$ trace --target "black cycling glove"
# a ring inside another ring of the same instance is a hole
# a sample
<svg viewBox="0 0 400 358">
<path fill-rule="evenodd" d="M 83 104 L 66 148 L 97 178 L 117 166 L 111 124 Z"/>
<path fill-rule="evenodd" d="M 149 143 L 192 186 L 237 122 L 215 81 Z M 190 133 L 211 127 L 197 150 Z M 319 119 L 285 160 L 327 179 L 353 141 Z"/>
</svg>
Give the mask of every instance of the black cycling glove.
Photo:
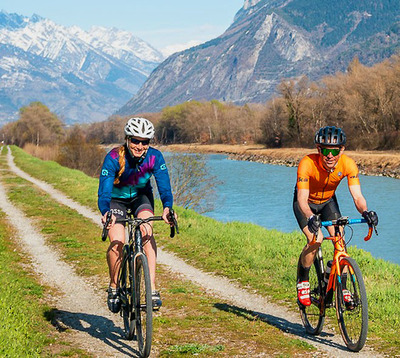
<svg viewBox="0 0 400 358">
<path fill-rule="evenodd" d="M 307 225 L 309 230 L 312 234 L 316 234 L 321 227 L 322 226 L 321 223 L 320 216 L 318 215 L 312 215 L 308 220 Z"/>
<path fill-rule="evenodd" d="M 372 211 L 364 211 L 362 214 L 363 218 L 366 219 L 369 225 L 377 226 L 378 224 L 378 217 L 376 212 Z"/>
</svg>

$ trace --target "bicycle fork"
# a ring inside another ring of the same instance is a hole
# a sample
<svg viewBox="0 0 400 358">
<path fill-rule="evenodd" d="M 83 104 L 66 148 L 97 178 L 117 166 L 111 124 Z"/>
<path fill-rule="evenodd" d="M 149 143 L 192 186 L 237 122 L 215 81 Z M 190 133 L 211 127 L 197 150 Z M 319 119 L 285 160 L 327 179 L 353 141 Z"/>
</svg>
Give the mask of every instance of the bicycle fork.
<svg viewBox="0 0 400 358">
<path fill-rule="evenodd" d="M 324 280 L 325 274 L 325 270 L 323 258 L 322 251 L 321 247 L 319 247 L 316 256 L 317 264 L 319 268 L 319 270 L 318 270 L 321 274 L 320 279 L 319 277 L 320 282 L 319 286 L 321 291 L 319 295 L 317 296 L 320 298 L 319 307 L 320 311 L 320 315 L 323 316 L 325 315 L 326 301 L 326 283 Z"/>
<path fill-rule="evenodd" d="M 121 263 L 120 272 L 120 276 L 125 274 L 125 280 L 123 280 L 125 285 L 124 287 L 119 287 L 121 288 L 121 292 L 120 297 L 122 306 L 124 307 L 128 307 L 129 310 L 130 303 L 131 301 L 132 303 L 132 297 L 130 302 L 129 297 L 129 294 L 128 290 L 129 284 L 132 285 L 132 273 L 129 267 L 131 260 L 131 249 L 129 245 L 130 244 L 124 244 L 123 249 L 123 259 Z M 122 309 L 120 313 L 122 317 Z"/>
</svg>

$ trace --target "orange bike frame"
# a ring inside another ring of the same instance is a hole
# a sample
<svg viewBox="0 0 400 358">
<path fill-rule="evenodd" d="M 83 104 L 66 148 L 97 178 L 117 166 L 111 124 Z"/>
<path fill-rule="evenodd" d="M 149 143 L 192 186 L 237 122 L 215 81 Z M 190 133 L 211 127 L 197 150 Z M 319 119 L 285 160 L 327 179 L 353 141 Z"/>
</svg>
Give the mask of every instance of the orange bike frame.
<svg viewBox="0 0 400 358">
<path fill-rule="evenodd" d="M 337 275 L 341 276 L 340 261 L 343 257 L 351 257 L 347 252 L 346 246 L 344 238 L 344 234 L 338 230 L 334 230 L 338 233 L 334 236 L 324 237 L 324 240 L 331 240 L 334 245 L 334 253 L 333 262 L 326 291 L 327 293 L 331 289 L 335 290 L 336 280 Z M 372 234 L 373 228 L 374 227 L 370 226 L 368 231 L 368 235 L 364 238 L 365 242 L 369 240 Z M 348 266 L 350 270 L 350 274 L 353 275 L 354 273 L 352 266 Z"/>
<path fill-rule="evenodd" d="M 334 253 L 333 262 L 330 274 L 327 288 L 326 293 L 331 289 L 335 290 L 336 280 L 336 275 L 341 275 L 340 266 L 340 260 L 344 257 L 350 257 L 347 252 L 343 234 L 339 232 L 336 236 L 328 237 L 323 238 L 332 241 L 334 245 Z M 351 275 L 354 272 L 350 272 Z M 352 271 L 351 266 L 350 269 Z"/>
</svg>

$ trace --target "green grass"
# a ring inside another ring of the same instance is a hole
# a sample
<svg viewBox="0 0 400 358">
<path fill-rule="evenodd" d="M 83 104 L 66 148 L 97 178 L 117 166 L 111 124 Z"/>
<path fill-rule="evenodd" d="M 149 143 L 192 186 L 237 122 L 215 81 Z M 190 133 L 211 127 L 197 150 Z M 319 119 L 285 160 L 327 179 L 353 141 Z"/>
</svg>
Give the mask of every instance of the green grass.
<svg viewBox="0 0 400 358">
<path fill-rule="evenodd" d="M 181 234 L 172 240 L 168 236 L 168 227 L 156 222 L 157 241 L 165 248 L 176 253 L 198 268 L 226 276 L 237 281 L 244 287 L 270 297 L 274 300 L 296 310 L 295 297 L 295 283 L 297 259 L 305 240 L 299 232 L 287 234 L 253 225 L 235 222 L 229 223 L 222 223 L 200 215 L 193 211 L 177 208 Z M 390 355 L 400 349 L 400 339 L 398 335 L 398 328 L 400 324 L 400 266 L 373 258 L 371 254 L 355 248 L 350 248 L 350 253 L 357 261 L 363 273 L 369 299 L 369 328 L 368 343 Z M 79 172 L 61 167 L 51 162 L 44 162 L 30 156 L 18 148 L 12 147 L 15 161 L 20 168 L 37 178 L 46 181 L 77 201 L 96 210 L 97 190 L 98 181 Z M 325 241 L 324 246 L 326 255 L 331 254 L 331 244 Z M 69 247 L 73 251 L 86 251 L 81 248 Z M 64 238 L 64 244 L 75 245 Z M 22 196 L 15 200 L 24 202 Z M 333 326 L 338 325 L 332 320 Z M 334 312 L 330 310 L 332 316 Z"/>
<path fill-rule="evenodd" d="M 62 252 L 65 260 L 75 264 L 78 273 L 90 276 L 103 273 L 106 269 L 105 254 L 105 244 L 99 240 L 99 236 L 100 228 L 89 219 L 84 218 L 74 210 L 68 208 L 51 199 L 35 186 L 31 185 L 27 186 L 24 179 L 14 176 L 10 176 L 3 178 L 3 182 L 7 187 L 9 199 L 23 210 L 27 216 L 36 221 L 41 228 L 41 233 L 47 237 L 50 244 L 54 246 Z M 104 265 L 92 265 L 93 260 L 96 260 Z"/>
<path fill-rule="evenodd" d="M 19 239 L 6 222 L 4 213 L 0 211 L 0 315 L 0 357 L 18 358 L 23 357 L 59 357 L 63 356 L 84 357 L 90 357 L 80 350 L 72 347 L 66 342 L 60 342 L 57 338 L 57 332 L 51 324 L 52 310 L 45 301 L 45 290 L 51 290 L 40 285 L 36 277 L 31 270 L 32 263 L 28 257 L 18 251 L 15 242 Z"/>
<path fill-rule="evenodd" d="M 42 287 L 38 285 L 28 272 L 23 269 L 22 264 L 30 264 L 28 260 L 23 260 L 20 255 L 13 251 L 13 247 L 11 243 L 12 232 L 8 229 L 7 224 L 4 219 L 4 213 L 0 212 L 1 217 L 0 224 L 0 320 L 0 357 L 39 357 L 44 346 L 48 344 L 48 339 L 46 333 L 47 326 L 44 318 L 44 314 L 47 307 L 38 303 L 41 299 L 43 295 L 43 291 Z"/>
<path fill-rule="evenodd" d="M 167 350 L 162 353 L 162 356 L 170 356 L 186 354 L 193 355 L 198 355 L 201 353 L 214 353 L 225 350 L 223 345 L 219 345 L 211 346 L 207 344 L 195 344 L 191 343 L 189 344 L 175 345 L 171 347 Z"/>
<path fill-rule="evenodd" d="M 15 162 L 18 167 L 22 168 L 22 163 L 24 168 L 23 170 L 35 177 L 52 184 L 55 188 L 68 194 L 68 196 L 84 205 L 88 206 L 92 208 L 97 208 L 97 188 L 98 184 L 96 180 L 87 180 L 88 176 L 80 171 L 64 167 L 53 161 L 43 161 L 37 158 L 30 156 L 18 147 L 12 146 L 13 155 L 15 156 Z M 26 160 L 25 154 L 29 156 L 29 160 Z M 68 187 L 68 191 L 64 191 L 66 187 Z"/>
</svg>

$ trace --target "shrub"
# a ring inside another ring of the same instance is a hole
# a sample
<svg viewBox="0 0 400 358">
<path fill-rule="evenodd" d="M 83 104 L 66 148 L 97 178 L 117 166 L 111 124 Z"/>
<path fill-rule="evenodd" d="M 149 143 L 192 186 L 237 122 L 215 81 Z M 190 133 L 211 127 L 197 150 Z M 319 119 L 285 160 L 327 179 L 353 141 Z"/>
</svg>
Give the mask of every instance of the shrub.
<svg viewBox="0 0 400 358">
<path fill-rule="evenodd" d="M 65 142 L 60 145 L 59 152 L 57 158 L 57 162 L 62 165 L 70 168 L 79 170 L 90 176 L 98 176 L 100 171 L 105 154 L 105 151 L 97 144 L 93 142 L 86 142 L 86 139 L 81 129 L 77 126 L 73 128 Z"/>
</svg>

